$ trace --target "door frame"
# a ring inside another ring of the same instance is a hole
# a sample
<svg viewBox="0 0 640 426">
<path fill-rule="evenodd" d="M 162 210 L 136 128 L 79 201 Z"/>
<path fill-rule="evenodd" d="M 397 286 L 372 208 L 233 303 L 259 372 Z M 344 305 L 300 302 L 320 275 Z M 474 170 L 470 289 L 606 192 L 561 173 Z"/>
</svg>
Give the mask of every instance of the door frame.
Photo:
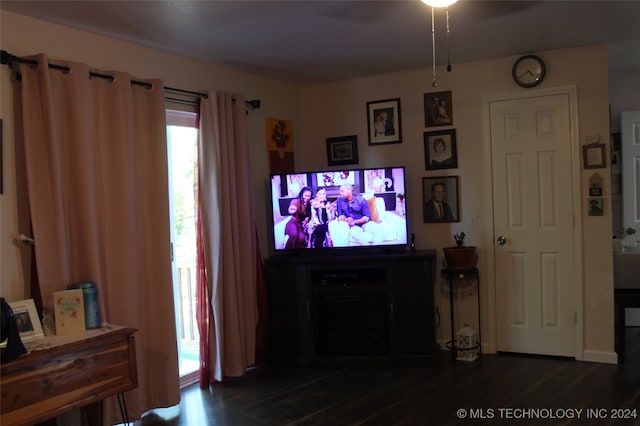
<svg viewBox="0 0 640 426">
<path fill-rule="evenodd" d="M 578 122 L 577 93 L 576 86 L 562 86 L 545 89 L 533 89 L 525 91 L 486 95 L 482 97 L 484 164 L 490 165 L 485 172 L 483 185 L 486 189 L 484 201 L 487 213 L 484 218 L 484 224 L 488 237 L 485 241 L 486 263 L 486 293 L 487 307 L 486 311 L 487 339 L 484 344 L 487 353 L 496 353 L 497 349 L 496 279 L 495 266 L 495 235 L 493 207 L 492 152 L 490 104 L 495 102 L 556 95 L 569 95 L 569 115 L 571 123 L 570 133 L 572 192 L 574 239 L 573 243 L 574 257 L 573 274 L 574 280 L 572 284 L 576 299 L 575 330 L 575 360 L 584 360 L 583 317 L 583 279 L 582 268 L 583 260 L 582 237 L 582 227 L 581 166 Z"/>
</svg>

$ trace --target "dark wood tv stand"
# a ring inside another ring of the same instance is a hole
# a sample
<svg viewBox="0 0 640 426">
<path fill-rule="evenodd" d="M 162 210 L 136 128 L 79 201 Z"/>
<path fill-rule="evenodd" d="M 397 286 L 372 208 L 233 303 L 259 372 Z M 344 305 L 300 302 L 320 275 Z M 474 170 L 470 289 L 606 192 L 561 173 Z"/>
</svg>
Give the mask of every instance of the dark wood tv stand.
<svg viewBox="0 0 640 426">
<path fill-rule="evenodd" d="M 270 360 L 277 363 L 355 366 L 438 365 L 441 351 L 435 340 L 434 307 L 435 249 L 411 252 L 367 253 L 330 253 L 314 256 L 305 254 L 272 256 L 265 262 L 268 302 Z"/>
</svg>

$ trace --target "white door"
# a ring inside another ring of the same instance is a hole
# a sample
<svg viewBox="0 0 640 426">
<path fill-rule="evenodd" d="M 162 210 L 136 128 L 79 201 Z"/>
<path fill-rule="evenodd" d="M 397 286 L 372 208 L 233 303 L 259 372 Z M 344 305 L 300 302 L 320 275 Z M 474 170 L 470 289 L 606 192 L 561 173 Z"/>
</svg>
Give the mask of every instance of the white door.
<svg viewBox="0 0 640 426">
<path fill-rule="evenodd" d="M 575 332 L 576 292 L 572 276 L 574 258 L 573 247 L 573 191 L 571 165 L 571 119 L 569 93 L 490 102 L 490 109 L 494 205 L 497 347 L 498 351 L 564 356 L 576 356 Z"/>
<path fill-rule="evenodd" d="M 637 232 L 634 234 L 629 234 L 625 232 L 625 245 L 635 245 L 636 241 L 640 241 L 640 111 L 628 111 L 621 114 L 621 131 L 622 141 L 621 146 L 622 152 L 623 220 L 623 227 L 625 230 L 632 229 Z"/>
</svg>

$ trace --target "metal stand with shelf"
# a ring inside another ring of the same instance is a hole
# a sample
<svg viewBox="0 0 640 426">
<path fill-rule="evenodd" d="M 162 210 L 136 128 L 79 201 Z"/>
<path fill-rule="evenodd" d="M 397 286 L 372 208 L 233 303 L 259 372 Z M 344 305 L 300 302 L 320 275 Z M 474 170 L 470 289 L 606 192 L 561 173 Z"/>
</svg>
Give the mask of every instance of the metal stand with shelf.
<svg viewBox="0 0 640 426">
<path fill-rule="evenodd" d="M 463 269 L 454 269 L 446 268 L 441 270 L 441 277 L 446 278 L 449 284 L 450 306 L 451 332 L 451 340 L 446 343 L 446 348 L 451 349 L 453 359 L 456 359 L 457 351 L 462 349 L 469 350 L 478 349 L 478 355 L 481 356 L 481 324 L 480 301 L 480 282 L 478 269 L 474 267 L 475 268 Z M 475 280 L 477 287 L 476 291 L 477 297 L 478 323 L 478 344 L 472 347 L 458 348 L 456 346 L 456 326 L 454 318 L 454 289 L 455 281 L 463 279 L 467 276 Z"/>
</svg>

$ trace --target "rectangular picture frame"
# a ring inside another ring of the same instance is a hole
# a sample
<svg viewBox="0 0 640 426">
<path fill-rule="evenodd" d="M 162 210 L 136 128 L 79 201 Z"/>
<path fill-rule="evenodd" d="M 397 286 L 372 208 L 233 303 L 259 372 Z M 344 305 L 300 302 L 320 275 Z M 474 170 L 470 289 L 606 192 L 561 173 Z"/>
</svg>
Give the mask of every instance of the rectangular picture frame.
<svg viewBox="0 0 640 426">
<path fill-rule="evenodd" d="M 605 144 L 599 143 L 597 144 L 591 144 L 583 146 L 583 157 L 584 169 L 606 168 L 606 157 Z"/>
<path fill-rule="evenodd" d="M 20 300 L 22 301 L 8 302 L 8 303 L 13 313 L 18 329 L 22 343 L 44 338 L 44 334 L 41 322 L 33 299 Z"/>
<path fill-rule="evenodd" d="M 329 166 L 334 166 L 356 164 L 358 163 L 357 135 L 351 135 L 349 136 L 345 136 L 328 138 L 326 139 L 327 149 L 327 160 Z"/>
<path fill-rule="evenodd" d="M 595 197 L 597 198 L 589 198 L 588 201 L 588 215 L 591 216 L 603 216 L 604 214 L 604 202 L 603 198 L 599 197 Z"/>
<path fill-rule="evenodd" d="M 368 144 L 373 145 L 393 144 L 402 143 L 401 114 L 400 98 L 382 100 L 367 102 Z"/>
<path fill-rule="evenodd" d="M 425 127 L 452 126 L 454 123 L 453 118 L 452 91 L 441 91 L 439 92 L 424 93 Z"/>
<path fill-rule="evenodd" d="M 423 177 L 423 223 L 449 223 L 460 222 L 459 178 L 459 176 L 437 176 L 433 177 Z M 440 210 L 436 204 L 442 203 L 442 209 Z"/>
<path fill-rule="evenodd" d="M 457 152 L 456 131 L 455 129 L 425 132 L 424 133 L 425 170 L 437 170 L 457 168 L 458 166 Z"/>
</svg>

